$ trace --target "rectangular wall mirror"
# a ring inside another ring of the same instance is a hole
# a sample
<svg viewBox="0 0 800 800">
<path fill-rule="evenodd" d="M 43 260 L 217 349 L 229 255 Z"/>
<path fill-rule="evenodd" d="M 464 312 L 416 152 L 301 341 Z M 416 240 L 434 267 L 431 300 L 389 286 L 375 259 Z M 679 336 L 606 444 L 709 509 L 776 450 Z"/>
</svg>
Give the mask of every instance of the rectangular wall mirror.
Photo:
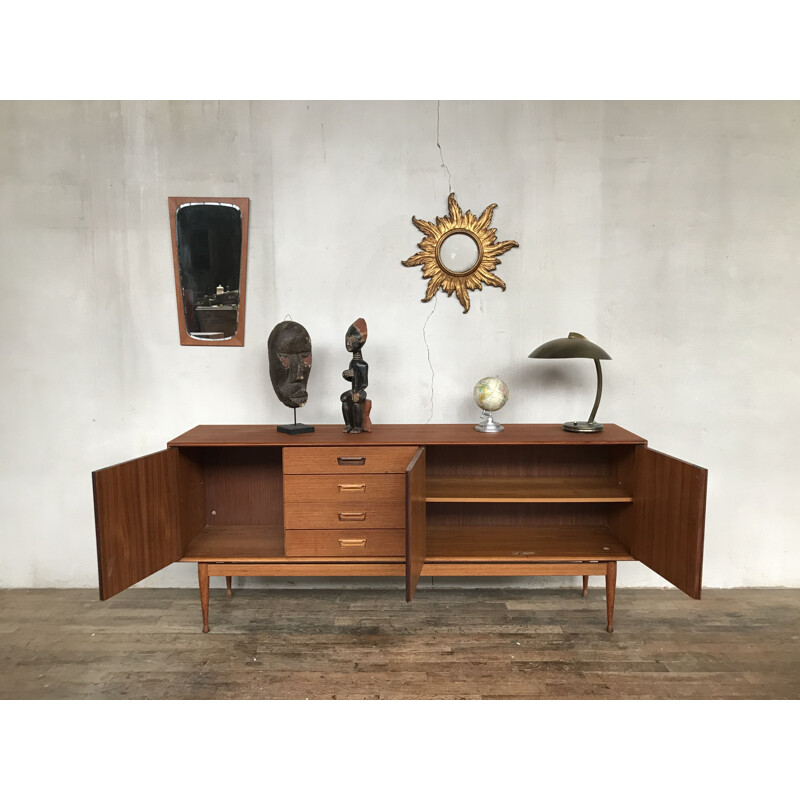
<svg viewBox="0 0 800 800">
<path fill-rule="evenodd" d="M 249 198 L 205 198 L 169 197 L 169 204 L 180 341 L 181 345 L 243 346 L 245 327 L 245 302 Z"/>
</svg>

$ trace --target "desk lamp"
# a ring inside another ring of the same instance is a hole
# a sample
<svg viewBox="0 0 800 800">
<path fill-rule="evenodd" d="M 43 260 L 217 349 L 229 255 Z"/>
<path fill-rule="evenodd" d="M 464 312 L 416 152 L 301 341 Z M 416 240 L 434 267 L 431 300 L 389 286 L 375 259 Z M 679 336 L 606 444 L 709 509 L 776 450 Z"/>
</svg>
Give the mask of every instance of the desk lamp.
<svg viewBox="0 0 800 800">
<path fill-rule="evenodd" d="M 570 332 L 568 337 L 551 340 L 539 346 L 530 354 L 528 358 L 591 358 L 595 362 L 597 374 L 597 391 L 595 401 L 588 421 L 572 421 L 563 423 L 563 429 L 570 432 L 589 433 L 602 432 L 603 424 L 594 421 L 600 401 L 602 390 L 602 374 L 600 360 L 611 360 L 610 356 L 600 347 L 587 339 L 579 333 Z"/>
</svg>

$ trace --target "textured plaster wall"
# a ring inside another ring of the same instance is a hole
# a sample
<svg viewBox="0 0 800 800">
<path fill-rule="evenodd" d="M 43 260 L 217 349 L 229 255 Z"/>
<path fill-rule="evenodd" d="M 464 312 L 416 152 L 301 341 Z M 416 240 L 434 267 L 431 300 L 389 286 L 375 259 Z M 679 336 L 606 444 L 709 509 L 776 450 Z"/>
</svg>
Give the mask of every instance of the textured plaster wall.
<svg viewBox="0 0 800 800">
<path fill-rule="evenodd" d="M 532 362 L 527 353 L 546 340 L 577 329 L 610 351 L 599 420 L 617 423 L 647 438 L 653 447 L 709 468 L 704 585 L 800 585 L 800 426 L 800 362 L 796 322 L 800 288 L 800 103 L 778 102 L 4 102 L 0 105 L 0 267 L 3 288 L 0 493 L 0 587 L 96 586 L 97 578 L 90 471 L 161 449 L 170 438 L 200 423 L 279 423 L 290 419 L 269 385 L 265 343 L 271 327 L 288 315 L 307 326 L 315 347 L 309 402 L 300 419 L 313 423 L 338 423 L 346 327 L 360 315 L 369 323 L 368 359 L 374 422 L 474 422 L 471 386 L 481 376 L 498 373 L 510 386 L 510 402 L 496 417 L 503 422 L 556 422 L 588 415 L 595 373 L 589 362 Z M 242 348 L 180 347 L 178 340 L 167 201 L 169 195 L 239 195 L 251 198 L 246 346 Z M 401 267 L 421 238 L 409 218 L 443 216 L 451 188 L 464 208 L 479 212 L 493 202 L 499 239 L 516 239 L 521 246 L 504 255 L 497 273 L 509 287 L 475 293 L 467 316 L 452 296 L 421 304 L 426 284 L 419 270 Z M 191 565 L 174 565 L 143 583 L 148 586 L 196 586 Z M 666 583 L 641 565 L 621 565 L 620 585 L 662 586 Z M 554 585 L 575 579 L 509 579 L 501 585 Z M 286 585 L 254 578 L 249 585 Z"/>
</svg>

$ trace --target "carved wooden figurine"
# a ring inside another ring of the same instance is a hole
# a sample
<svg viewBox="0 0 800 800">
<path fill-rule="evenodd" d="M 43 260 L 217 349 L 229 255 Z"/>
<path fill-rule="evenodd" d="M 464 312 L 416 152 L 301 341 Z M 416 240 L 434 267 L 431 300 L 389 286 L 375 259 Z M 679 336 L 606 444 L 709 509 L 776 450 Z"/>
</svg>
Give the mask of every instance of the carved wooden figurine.
<svg viewBox="0 0 800 800">
<path fill-rule="evenodd" d="M 346 391 L 341 395 L 342 409 L 345 426 L 343 430 L 347 433 L 359 433 L 371 431 L 370 411 L 372 406 L 372 401 L 367 399 L 366 388 L 368 384 L 368 365 L 363 359 L 361 350 L 367 338 L 367 325 L 363 318 L 359 318 L 351 325 L 346 334 L 345 345 L 348 352 L 353 353 L 348 369 L 342 372 L 343 378 L 352 383 L 352 388 Z"/>
</svg>

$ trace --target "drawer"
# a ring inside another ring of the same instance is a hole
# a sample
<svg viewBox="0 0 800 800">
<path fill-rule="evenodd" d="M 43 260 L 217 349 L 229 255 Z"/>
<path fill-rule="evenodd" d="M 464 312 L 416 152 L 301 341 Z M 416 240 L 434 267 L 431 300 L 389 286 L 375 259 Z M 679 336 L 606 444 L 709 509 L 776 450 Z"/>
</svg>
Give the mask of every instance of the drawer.
<svg viewBox="0 0 800 800">
<path fill-rule="evenodd" d="M 285 550 L 287 557 L 337 557 L 352 558 L 376 556 L 405 556 L 405 530 L 401 529 L 375 530 L 366 529 L 355 533 L 335 532 L 327 530 L 307 530 L 303 531 L 289 530 L 285 531 Z"/>
<path fill-rule="evenodd" d="M 330 503 L 287 503 L 284 507 L 284 520 L 286 529 L 324 529 L 339 530 L 377 528 L 405 528 L 405 519 L 406 509 L 404 501 L 389 501 L 381 503 L 353 499 Z"/>
<path fill-rule="evenodd" d="M 388 501 L 403 502 L 405 497 L 405 476 L 401 474 L 387 474 L 337 475 L 302 475 L 297 474 L 284 476 L 284 496 L 285 508 L 292 504 L 321 503 L 358 502 L 372 506 L 374 501 L 379 504 Z"/>
<path fill-rule="evenodd" d="M 353 475 L 364 473 L 403 473 L 417 451 L 418 447 L 394 446 L 314 447 L 297 446 L 283 448 L 283 470 L 285 474 L 320 474 Z"/>
</svg>

